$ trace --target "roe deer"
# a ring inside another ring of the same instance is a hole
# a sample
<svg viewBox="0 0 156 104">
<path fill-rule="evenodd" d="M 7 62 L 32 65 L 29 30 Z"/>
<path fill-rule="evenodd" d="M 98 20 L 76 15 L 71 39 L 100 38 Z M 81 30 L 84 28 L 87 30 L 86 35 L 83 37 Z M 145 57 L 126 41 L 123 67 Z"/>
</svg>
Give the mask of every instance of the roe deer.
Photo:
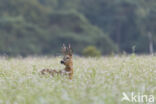
<svg viewBox="0 0 156 104">
<path fill-rule="evenodd" d="M 71 78 L 72 80 L 73 74 L 73 67 L 72 54 L 72 50 L 70 44 L 69 44 L 67 48 L 63 43 L 62 52 L 64 55 L 63 59 L 60 61 L 62 65 L 63 63 L 65 66 L 64 70 L 56 71 L 58 70 L 45 69 L 41 70 L 41 74 L 46 74 L 47 73 L 53 76 L 56 75 L 60 74 L 61 75 L 68 75 L 70 80 Z"/>
</svg>

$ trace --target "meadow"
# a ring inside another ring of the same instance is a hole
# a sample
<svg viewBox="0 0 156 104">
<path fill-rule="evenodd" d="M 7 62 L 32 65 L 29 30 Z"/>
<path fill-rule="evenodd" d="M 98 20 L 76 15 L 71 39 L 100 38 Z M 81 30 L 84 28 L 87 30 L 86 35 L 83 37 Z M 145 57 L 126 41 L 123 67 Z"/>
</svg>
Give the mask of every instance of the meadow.
<svg viewBox="0 0 156 104">
<path fill-rule="evenodd" d="M 92 58 L 74 57 L 73 62 L 74 60 L 74 75 L 72 80 L 70 80 L 64 76 L 58 76 L 52 77 L 48 75 L 42 75 L 39 73 L 41 69 L 45 68 L 58 69 L 62 69 L 65 67 L 59 63 L 62 57 L 28 57 L 24 58 L 18 57 L 16 58 L 0 57 L 0 104 L 135 104 L 131 102 L 125 101 L 121 101 L 122 95 L 123 92 L 127 93 L 130 97 L 131 92 L 150 95 L 154 95 L 156 101 L 156 56 L 142 56 L 130 55 L 128 56 L 112 56 L 108 57 Z M 137 101 L 136 104 L 139 104 Z"/>
</svg>

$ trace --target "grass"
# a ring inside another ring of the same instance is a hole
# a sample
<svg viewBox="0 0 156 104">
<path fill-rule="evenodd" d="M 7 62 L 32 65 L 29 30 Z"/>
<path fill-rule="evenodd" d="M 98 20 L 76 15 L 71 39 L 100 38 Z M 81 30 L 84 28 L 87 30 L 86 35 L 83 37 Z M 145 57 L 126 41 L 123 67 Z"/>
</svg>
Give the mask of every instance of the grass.
<svg viewBox="0 0 156 104">
<path fill-rule="evenodd" d="M 39 74 L 39 71 L 44 68 L 63 69 L 63 66 L 59 63 L 62 57 L 50 57 L 52 58 L 44 57 L 38 57 L 16 58 L 12 58 L 0 57 L 0 104 L 134 104 L 131 102 L 126 102 L 128 101 L 121 102 L 122 92 L 124 92 L 128 94 L 132 92 L 144 94 L 154 95 L 156 99 L 156 56 L 138 56 L 133 55 L 129 56 L 122 56 L 94 58 L 86 58 L 74 57 L 74 77 L 72 81 L 63 76 L 58 76 L 54 77 L 48 76 L 43 76 Z"/>
</svg>

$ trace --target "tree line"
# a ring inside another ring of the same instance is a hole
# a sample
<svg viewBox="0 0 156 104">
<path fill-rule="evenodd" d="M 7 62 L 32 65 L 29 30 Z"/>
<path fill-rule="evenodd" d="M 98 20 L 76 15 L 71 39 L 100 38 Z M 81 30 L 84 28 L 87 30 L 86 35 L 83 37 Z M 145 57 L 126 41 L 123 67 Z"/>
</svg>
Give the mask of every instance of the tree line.
<svg viewBox="0 0 156 104">
<path fill-rule="evenodd" d="M 150 1 L 142 0 L 133 1 L 131 0 L 68 0 L 0 0 L 0 54 L 13 55 L 28 55 L 39 54 L 37 55 L 46 54 L 56 54 L 60 52 L 60 48 L 63 43 L 71 43 L 75 53 L 78 54 L 82 54 L 82 50 L 89 46 L 94 46 L 101 51 L 102 54 L 120 53 L 124 52 L 129 53 L 133 52 L 135 50 L 136 53 L 149 53 L 149 47 L 152 47 L 153 51 L 156 47 L 156 8 L 156 0 L 148 0 Z M 149 35 L 150 33 L 153 39 L 149 39 Z"/>
</svg>

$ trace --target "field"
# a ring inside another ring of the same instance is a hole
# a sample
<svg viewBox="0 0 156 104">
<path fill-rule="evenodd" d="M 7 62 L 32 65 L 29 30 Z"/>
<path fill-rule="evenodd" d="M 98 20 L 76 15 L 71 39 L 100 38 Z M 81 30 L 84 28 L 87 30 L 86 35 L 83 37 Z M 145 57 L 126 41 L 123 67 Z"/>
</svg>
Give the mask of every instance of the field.
<svg viewBox="0 0 156 104">
<path fill-rule="evenodd" d="M 122 97 L 123 97 L 122 93 L 125 92 L 129 97 L 133 91 L 137 95 L 152 95 L 156 98 L 156 56 L 139 56 L 131 55 L 129 56 L 115 56 L 95 58 L 88 58 L 74 57 L 74 75 L 73 80 L 70 80 L 65 77 L 61 76 L 57 76 L 53 77 L 47 75 L 47 76 L 40 75 L 39 72 L 42 68 L 62 69 L 65 67 L 59 63 L 62 57 L 40 57 L 14 58 L 0 57 L 0 104 L 136 104 L 141 104 L 138 102 L 121 101 Z"/>
</svg>

